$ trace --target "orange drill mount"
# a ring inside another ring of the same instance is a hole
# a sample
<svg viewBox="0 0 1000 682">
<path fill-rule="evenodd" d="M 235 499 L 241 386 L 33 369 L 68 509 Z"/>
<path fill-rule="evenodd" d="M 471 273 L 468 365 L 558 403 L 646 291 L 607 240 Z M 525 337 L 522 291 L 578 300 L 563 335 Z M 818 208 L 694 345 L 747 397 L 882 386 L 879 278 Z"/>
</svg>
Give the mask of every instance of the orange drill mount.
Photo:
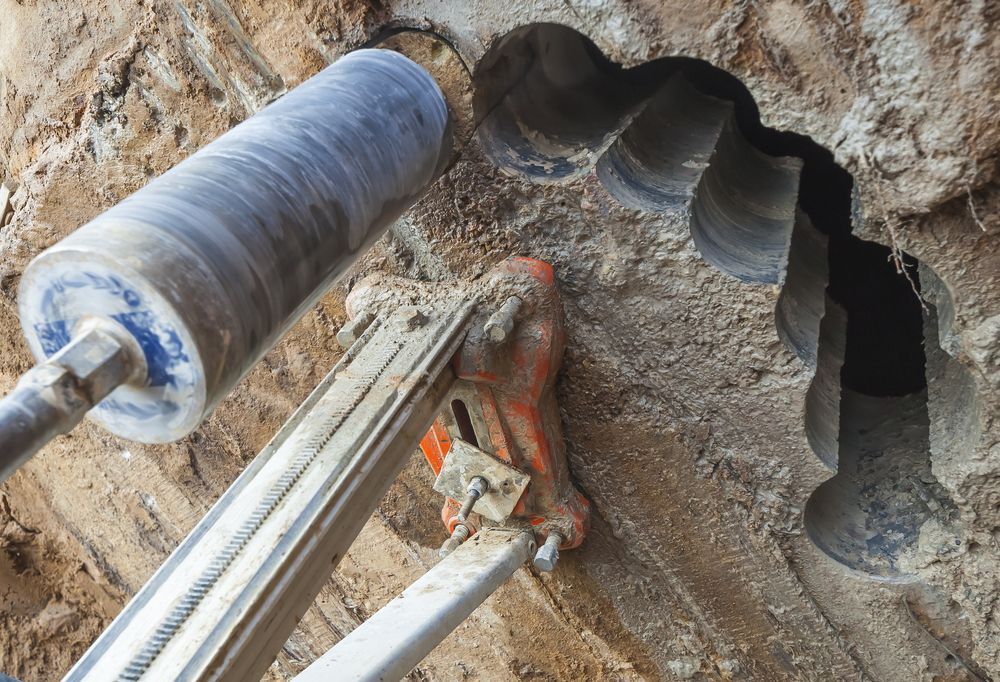
<svg viewBox="0 0 1000 682">
<path fill-rule="evenodd" d="M 552 265 L 535 259 L 515 257 L 498 264 L 484 278 L 467 286 L 480 301 L 463 342 L 450 364 L 456 380 L 442 411 L 419 444 L 437 478 L 433 488 L 447 496 L 441 516 L 450 536 L 441 548 L 444 556 L 484 526 L 531 526 L 540 544 L 534 562 L 541 570 L 552 570 L 560 550 L 580 546 L 589 525 L 589 504 L 570 479 L 554 386 L 566 341 L 561 307 Z M 401 306 L 414 306 L 414 315 L 433 296 L 456 296 L 454 283 L 426 283 L 377 274 L 362 279 L 346 299 L 351 320 L 337 339 L 346 346 L 376 315 Z"/>
</svg>

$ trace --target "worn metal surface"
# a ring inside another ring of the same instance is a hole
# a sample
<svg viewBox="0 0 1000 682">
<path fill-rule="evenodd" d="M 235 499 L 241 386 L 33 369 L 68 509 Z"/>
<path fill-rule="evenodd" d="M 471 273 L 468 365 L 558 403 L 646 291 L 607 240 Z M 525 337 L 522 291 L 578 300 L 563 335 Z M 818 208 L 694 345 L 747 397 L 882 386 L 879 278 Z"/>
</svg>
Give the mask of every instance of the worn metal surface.
<svg viewBox="0 0 1000 682">
<path fill-rule="evenodd" d="M 457 297 L 421 311 L 424 322 L 412 325 L 404 310 L 382 322 L 376 320 L 308 403 L 241 476 L 68 675 L 69 680 L 207 679 L 242 680 L 261 677 L 305 610 L 364 524 L 433 418 L 455 377 L 447 365 L 463 338 L 472 312 L 472 303 Z"/>
<path fill-rule="evenodd" d="M 504 529 L 485 529 L 449 555 L 388 604 L 372 616 L 294 679 L 298 682 L 326 682 L 333 680 L 356 682 L 375 682 L 401 679 L 450 633 L 531 556 L 535 546 L 533 534 L 527 531 Z"/>
<path fill-rule="evenodd" d="M 552 266 L 534 258 L 512 257 L 498 264 L 482 280 L 468 285 L 478 291 L 484 303 L 453 363 L 459 381 L 450 397 L 450 410 L 445 410 L 421 441 L 421 449 L 435 474 L 441 473 L 456 439 L 474 443 L 486 453 L 529 475 L 531 481 L 510 513 L 545 534 L 551 527 L 560 530 L 565 540 L 564 549 L 576 547 L 582 542 L 589 523 L 589 503 L 571 481 L 554 389 L 565 343 L 561 303 Z M 348 310 L 354 317 L 373 310 L 391 309 L 415 300 L 431 300 L 452 287 L 423 286 L 409 279 L 373 277 L 358 283 L 347 299 Z M 498 347 L 485 328 L 493 312 L 514 295 L 523 302 L 506 343 Z M 448 498 L 442 511 L 442 519 L 449 533 L 456 528 L 459 503 Z M 465 496 L 464 487 L 457 498 Z"/>
<path fill-rule="evenodd" d="M 509 517 L 530 481 L 530 476 L 461 439 L 452 440 L 451 447 L 434 484 L 434 490 L 454 500 L 461 500 L 473 479 L 477 477 L 484 477 L 489 485 L 485 493 L 476 500 L 472 510 L 495 522 L 502 522 Z"/>
<path fill-rule="evenodd" d="M 190 433 L 276 341 L 436 178 L 451 155 L 450 117 L 440 89 L 424 69 L 401 55 L 386 50 L 361 50 L 342 58 L 37 257 L 23 274 L 18 303 L 22 323 L 34 356 L 42 361 L 70 342 L 81 319 L 90 316 L 112 318 L 128 329 L 141 345 L 150 371 L 145 383 L 121 388 L 94 410 L 93 419 L 116 434 L 143 442 L 166 442 Z"/>
<path fill-rule="evenodd" d="M 121 340 L 127 333 L 117 325 L 112 324 L 90 325 L 71 342 L 42 364 L 33 368 L 21 377 L 14 391 L 0 400 L 0 482 L 4 481 L 51 439 L 73 429 L 94 405 L 122 383 L 145 375 L 145 365 L 129 343 Z"/>
</svg>

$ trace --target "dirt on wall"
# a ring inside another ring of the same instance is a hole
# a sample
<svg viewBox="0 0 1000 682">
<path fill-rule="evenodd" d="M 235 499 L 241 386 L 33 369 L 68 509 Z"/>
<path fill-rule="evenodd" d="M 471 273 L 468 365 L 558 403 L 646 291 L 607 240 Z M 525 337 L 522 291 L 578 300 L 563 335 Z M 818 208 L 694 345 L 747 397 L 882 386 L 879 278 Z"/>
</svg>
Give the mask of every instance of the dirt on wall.
<svg viewBox="0 0 1000 682">
<path fill-rule="evenodd" d="M 808 407 L 824 358 L 810 363 L 788 348 L 775 323 L 775 309 L 794 282 L 746 283 L 710 264 L 693 242 L 690 211 L 626 209 L 591 168 L 566 181 L 541 185 L 498 168 L 482 137 L 474 138 L 451 169 L 361 265 L 427 279 L 474 278 L 511 253 L 553 262 L 566 308 L 568 343 L 558 392 L 574 478 L 594 504 L 595 524 L 583 548 L 566 554 L 551 576 L 524 569 L 414 672 L 416 679 L 794 679 L 965 680 L 1000 675 L 1000 433 L 994 416 L 1000 391 L 1000 292 L 997 85 L 1000 80 L 1000 15 L 990 2 L 702 3 L 695 12 L 686 2 L 320 2 L 0 0 L 0 180 L 13 187 L 11 223 L 0 228 L 0 391 L 7 392 L 31 362 L 16 319 L 17 280 L 31 257 L 347 51 L 396 26 L 432 30 L 454 44 L 465 64 L 446 59 L 437 65 L 442 79 L 474 84 L 451 101 L 491 100 L 480 66 L 508 32 L 543 21 L 573 28 L 614 64 L 631 69 L 663 57 L 693 57 L 730 72 L 745 86 L 765 126 L 809 136 L 853 176 L 852 236 L 904 250 L 921 262 L 925 358 L 928 482 L 906 484 L 955 506 L 948 516 L 928 516 L 897 561 L 907 579 L 877 580 L 824 554 L 806 510 L 814 490 L 835 474 L 818 454 L 809 429 L 833 428 L 834 467 L 851 440 L 840 432 L 852 410 L 820 418 Z M 0 670 L 26 680 L 59 678 L 336 361 L 342 302 L 351 278 L 310 311 L 193 436 L 168 446 L 124 442 L 87 423 L 55 442 L 5 485 L 0 513 Z M 276 680 L 296 673 L 431 565 L 443 536 L 427 467 L 415 456 L 268 672 Z"/>
</svg>

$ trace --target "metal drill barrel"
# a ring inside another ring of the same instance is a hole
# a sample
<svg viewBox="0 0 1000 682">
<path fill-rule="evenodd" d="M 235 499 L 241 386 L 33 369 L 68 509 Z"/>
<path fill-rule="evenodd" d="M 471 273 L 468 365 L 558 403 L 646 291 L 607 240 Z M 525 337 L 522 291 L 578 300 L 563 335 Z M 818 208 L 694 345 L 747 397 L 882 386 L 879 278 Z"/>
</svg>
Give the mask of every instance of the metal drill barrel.
<svg viewBox="0 0 1000 682">
<path fill-rule="evenodd" d="M 439 175 L 451 153 L 450 117 L 442 93 L 428 72 L 402 55 L 386 50 L 362 50 L 349 54 L 37 257 L 24 272 L 19 295 L 20 318 L 33 354 L 42 363 L 70 343 L 84 323 L 95 318 L 115 321 L 134 338 L 147 370 L 143 379 L 118 387 L 89 414 L 112 433 L 143 442 L 169 442 L 192 432 L 235 384 Z M 0 443 L 3 459 L 22 459 L 8 443 Z M 19 410 L 2 408 L 0 419 Z"/>
</svg>

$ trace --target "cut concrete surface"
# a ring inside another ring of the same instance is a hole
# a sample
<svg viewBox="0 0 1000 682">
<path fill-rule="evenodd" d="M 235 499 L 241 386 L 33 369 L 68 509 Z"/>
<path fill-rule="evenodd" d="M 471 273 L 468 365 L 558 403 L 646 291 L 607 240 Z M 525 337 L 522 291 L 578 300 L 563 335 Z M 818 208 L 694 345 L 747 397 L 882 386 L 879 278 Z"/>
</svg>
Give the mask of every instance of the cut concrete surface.
<svg viewBox="0 0 1000 682">
<path fill-rule="evenodd" d="M 706 262 L 692 240 L 689 211 L 624 209 L 587 164 L 616 139 L 608 127 L 572 161 L 582 170 L 562 182 L 542 184 L 498 169 L 481 135 L 472 139 L 450 170 L 361 266 L 429 279 L 475 278 L 508 254 L 527 255 L 554 263 L 566 310 L 568 345 L 558 391 L 573 476 L 594 506 L 594 525 L 583 547 L 564 554 L 553 575 L 523 569 L 410 675 L 416 680 L 751 679 L 967 680 L 1000 676 L 1000 373 L 1000 190 L 996 181 L 1000 148 L 1000 10 L 995 3 L 882 0 L 753 3 L 607 0 L 317 2 L 0 0 L 0 179 L 12 187 L 10 224 L 0 227 L 0 392 L 32 364 L 15 315 L 19 275 L 33 256 L 338 57 L 395 26 L 434 31 L 455 45 L 466 67 L 432 50 L 412 53 L 441 78 L 464 125 L 472 101 L 494 105 L 480 67 L 508 32 L 543 21 L 572 27 L 613 63 L 630 69 L 663 57 L 692 57 L 729 72 L 748 88 L 765 126 L 811 137 L 854 177 L 853 235 L 919 258 L 923 299 L 921 430 L 884 428 L 894 453 L 919 435 L 912 471 L 892 471 L 922 503 L 899 536 L 868 537 L 860 559 L 835 554 L 837 504 L 817 506 L 812 494 L 836 472 L 823 463 L 822 431 L 841 465 L 872 413 L 852 422 L 865 399 L 823 414 L 810 407 L 810 387 L 851 375 L 832 341 L 804 360 L 782 342 L 774 311 L 795 277 L 778 272 L 778 284 L 745 282 Z M 313 308 L 192 437 L 168 446 L 135 445 L 87 424 L 53 443 L 5 485 L 0 510 L 0 670 L 26 680 L 54 679 L 64 673 L 334 363 L 350 279 Z M 444 536 L 430 471 L 416 455 L 268 672 L 271 679 L 288 679 L 429 567 Z M 886 499 L 875 485 L 859 510 L 875 514 Z M 624 130 L 642 105 L 614 117 Z M 858 476 L 881 470 L 858 459 Z"/>
</svg>

